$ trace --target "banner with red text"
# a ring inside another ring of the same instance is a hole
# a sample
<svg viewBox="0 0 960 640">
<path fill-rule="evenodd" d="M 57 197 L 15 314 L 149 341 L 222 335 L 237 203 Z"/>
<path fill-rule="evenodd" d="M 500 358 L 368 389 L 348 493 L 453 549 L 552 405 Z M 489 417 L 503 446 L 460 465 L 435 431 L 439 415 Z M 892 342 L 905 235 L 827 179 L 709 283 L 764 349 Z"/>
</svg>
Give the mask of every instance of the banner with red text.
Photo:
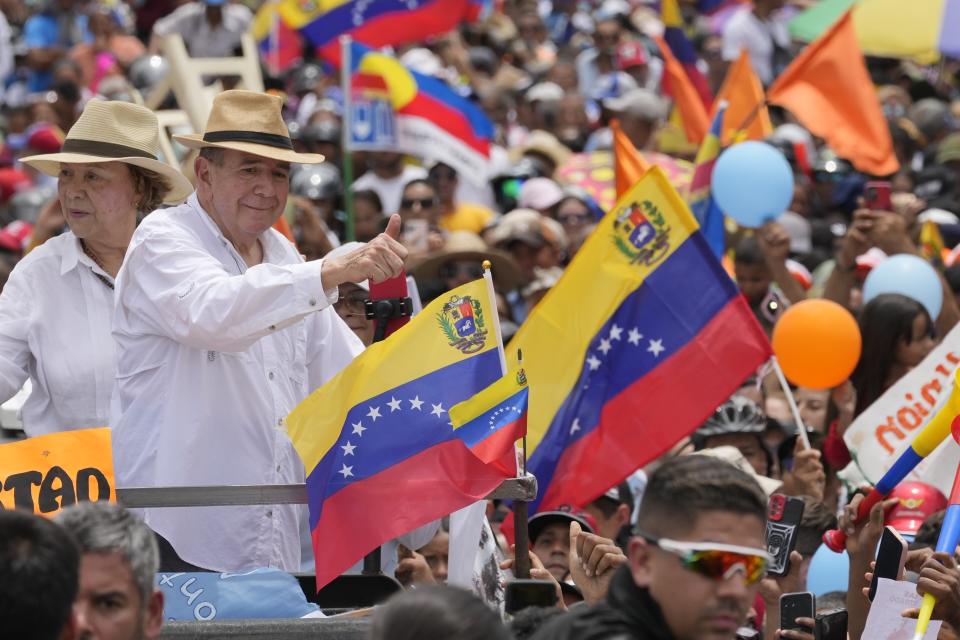
<svg viewBox="0 0 960 640">
<path fill-rule="evenodd" d="M 868 481 L 875 484 L 909 445 L 921 427 L 925 426 L 945 403 L 952 389 L 954 371 L 960 363 L 960 325 L 958 325 L 945 338 L 919 365 L 902 378 L 857 418 L 843 436 L 854 461 L 850 465 L 857 467 Z M 960 447 L 949 437 L 936 450 L 925 458 L 906 479 L 935 485 L 945 495 L 949 495 L 960 459 Z"/>
</svg>

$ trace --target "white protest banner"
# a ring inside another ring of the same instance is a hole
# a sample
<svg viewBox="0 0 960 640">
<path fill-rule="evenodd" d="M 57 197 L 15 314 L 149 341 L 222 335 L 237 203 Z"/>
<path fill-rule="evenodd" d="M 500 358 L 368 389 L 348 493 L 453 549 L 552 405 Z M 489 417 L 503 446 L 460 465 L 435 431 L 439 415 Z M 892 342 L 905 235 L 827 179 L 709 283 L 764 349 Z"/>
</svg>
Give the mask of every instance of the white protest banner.
<svg viewBox="0 0 960 640">
<path fill-rule="evenodd" d="M 902 611 L 912 608 L 919 608 L 922 599 L 917 593 L 915 584 L 904 581 L 897 581 L 881 578 L 878 582 L 878 589 L 870 609 L 862 637 L 872 640 L 909 640 L 914 638 L 914 632 L 917 624 L 916 620 L 905 618 L 900 615 Z M 936 640 L 942 623 L 941 621 L 932 621 L 922 640 Z"/>
<path fill-rule="evenodd" d="M 945 338 L 921 363 L 904 376 L 859 416 L 844 434 L 844 439 L 854 459 L 852 463 L 870 483 L 875 484 L 909 446 L 917 432 L 927 423 L 946 402 L 953 388 L 953 375 L 960 361 L 960 325 L 958 325 Z M 957 467 L 960 462 L 960 448 L 950 437 L 924 459 L 906 479 L 924 482 L 937 487 L 945 495 L 949 495 Z"/>
</svg>

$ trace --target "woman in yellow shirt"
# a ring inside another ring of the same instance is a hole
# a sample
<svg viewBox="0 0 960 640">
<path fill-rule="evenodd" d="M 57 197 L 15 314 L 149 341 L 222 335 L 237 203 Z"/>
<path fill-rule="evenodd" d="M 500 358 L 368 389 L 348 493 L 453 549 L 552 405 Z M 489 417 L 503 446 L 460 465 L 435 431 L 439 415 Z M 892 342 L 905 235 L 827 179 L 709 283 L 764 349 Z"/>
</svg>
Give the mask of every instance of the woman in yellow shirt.
<svg viewBox="0 0 960 640">
<path fill-rule="evenodd" d="M 481 205 L 469 203 L 456 203 L 455 196 L 458 184 L 458 174 L 451 166 L 438 162 L 429 169 L 429 178 L 436 185 L 441 204 L 441 215 L 439 223 L 440 227 L 447 231 L 469 231 L 479 235 L 493 220 L 496 216 L 493 211 Z"/>
</svg>

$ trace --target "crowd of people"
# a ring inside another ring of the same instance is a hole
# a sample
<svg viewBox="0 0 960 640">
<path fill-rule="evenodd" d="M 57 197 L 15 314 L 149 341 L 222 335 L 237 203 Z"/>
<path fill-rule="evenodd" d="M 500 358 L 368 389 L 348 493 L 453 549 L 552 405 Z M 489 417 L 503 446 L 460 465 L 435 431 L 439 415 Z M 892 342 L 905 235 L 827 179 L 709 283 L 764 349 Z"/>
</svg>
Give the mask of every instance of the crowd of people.
<svg viewBox="0 0 960 640">
<path fill-rule="evenodd" d="M 697 152 L 671 114 L 656 35 L 664 29 L 658 4 L 639 0 L 503 0 L 479 20 L 423 42 L 393 47 L 402 64 L 439 80 L 480 107 L 494 126 L 487 181 L 438 160 L 430 149 L 343 150 L 344 100 L 338 70 L 304 46 L 304 59 L 280 71 L 263 58 L 266 92 L 227 89 L 216 96 L 206 125 L 171 136 L 182 167 L 160 161 L 162 129 L 143 99 L 173 70 L 163 56 L 165 37 L 180 34 L 192 58 L 236 55 L 261 3 L 240 1 L 0 0 L 0 401 L 30 387 L 20 413 L 24 437 L 110 425 L 118 486 L 303 484 L 304 466 L 283 428 L 286 415 L 375 341 L 375 323 L 364 311 L 372 285 L 408 272 L 422 304 L 482 275 L 481 261 L 490 260 L 505 343 L 558 281 L 612 203 L 614 120 L 639 153 L 669 161 L 682 182 Z M 528 522 L 530 576 L 548 586 L 557 604 L 511 610 L 505 618 L 469 593 L 446 587 L 450 534 L 447 521 L 431 523 L 383 546 L 381 568 L 407 588 L 373 613 L 373 638 L 814 638 L 815 619 L 780 620 L 781 595 L 816 590 L 819 609 L 846 608 L 849 639 L 860 639 L 871 605 L 861 592 L 885 524 L 912 538 L 904 569 L 921 594 L 936 594 L 940 639 L 960 636 L 960 575 L 955 554 L 933 553 L 948 499 L 934 486 L 906 482 L 864 522 L 854 517 L 864 489 L 837 474 L 852 461 L 843 435 L 860 415 L 940 344 L 960 319 L 960 61 L 948 59 L 929 67 L 906 59 L 866 58 L 901 170 L 893 176 L 866 176 L 783 109 L 771 107 L 773 144 L 793 168 L 795 188 L 788 210 L 759 229 L 725 227 L 726 268 L 768 335 L 789 306 L 810 298 L 831 299 L 856 315 L 864 348 L 850 379 L 833 389 L 794 388 L 801 425 L 776 377 L 761 369 L 674 449 L 588 504 L 533 514 Z M 157 638 L 163 623 L 163 598 L 154 578 L 158 570 L 236 572 L 271 566 L 293 574 L 313 567 L 308 519 L 304 505 L 146 509 L 134 514 L 117 507 L 89 503 L 70 508 L 53 520 L 0 510 L 0 637 L 23 638 Z M 711 93 L 718 92 L 730 64 L 746 48 L 760 82 L 770 85 L 804 46 L 791 38 L 787 23 L 814 0 L 754 0 L 707 16 L 694 1 L 681 3 L 682 18 Z M 908 295 L 884 294 L 863 303 L 864 279 L 885 257 L 919 255 L 936 267 L 945 296 L 937 316 Z M 767 508 L 773 495 L 801 497 L 805 506 L 788 574 L 768 577 Z M 516 568 L 504 504 L 488 509 L 505 573 Z M 821 536 L 839 525 L 848 535 L 843 564 L 831 563 Z M 867 181 L 888 181 L 891 196 L 885 209 L 864 197 Z M 587 157 L 603 179 L 588 180 L 570 164 Z M 162 107 L 178 107 L 172 92 Z"/>
</svg>

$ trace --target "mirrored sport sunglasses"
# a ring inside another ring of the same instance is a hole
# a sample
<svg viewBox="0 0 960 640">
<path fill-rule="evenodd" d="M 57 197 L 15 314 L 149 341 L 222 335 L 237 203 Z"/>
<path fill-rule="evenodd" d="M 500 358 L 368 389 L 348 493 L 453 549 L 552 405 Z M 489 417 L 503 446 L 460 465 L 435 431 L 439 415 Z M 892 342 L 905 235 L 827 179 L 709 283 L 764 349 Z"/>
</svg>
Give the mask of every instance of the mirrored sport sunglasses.
<svg viewBox="0 0 960 640">
<path fill-rule="evenodd" d="M 765 550 L 747 547 L 708 542 L 683 542 L 658 537 L 638 530 L 634 533 L 649 543 L 663 550 L 679 557 L 684 567 L 703 576 L 717 581 L 730 579 L 738 572 L 742 572 L 747 584 L 754 584 L 765 576 L 770 557 Z"/>
</svg>

